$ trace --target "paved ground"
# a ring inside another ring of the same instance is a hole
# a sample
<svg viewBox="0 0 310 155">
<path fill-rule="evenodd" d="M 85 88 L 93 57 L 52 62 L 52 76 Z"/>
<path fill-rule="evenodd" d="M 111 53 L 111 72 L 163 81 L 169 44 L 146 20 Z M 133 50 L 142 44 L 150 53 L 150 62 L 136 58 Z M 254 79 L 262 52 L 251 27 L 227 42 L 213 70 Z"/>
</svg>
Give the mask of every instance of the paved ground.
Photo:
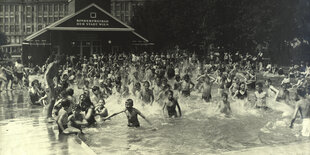
<svg viewBox="0 0 310 155">
<path fill-rule="evenodd" d="M 68 136 L 60 136 L 58 133 L 57 125 L 55 124 L 46 123 L 44 116 L 45 111 L 43 107 L 39 106 L 32 106 L 28 104 L 28 96 L 27 91 L 17 90 L 13 91 L 9 91 L 1 92 L 0 97 L 0 155 L 37 155 L 35 154 L 45 155 L 71 154 L 78 155 L 95 154 L 89 148 L 74 135 Z"/>
</svg>

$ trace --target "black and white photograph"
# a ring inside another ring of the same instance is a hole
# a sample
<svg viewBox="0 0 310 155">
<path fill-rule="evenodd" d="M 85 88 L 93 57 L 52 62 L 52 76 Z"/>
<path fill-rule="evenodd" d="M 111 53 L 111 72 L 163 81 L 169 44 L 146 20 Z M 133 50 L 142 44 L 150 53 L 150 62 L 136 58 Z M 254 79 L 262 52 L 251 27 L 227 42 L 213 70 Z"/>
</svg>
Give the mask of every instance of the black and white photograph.
<svg viewBox="0 0 310 155">
<path fill-rule="evenodd" d="M 0 0 L 0 155 L 7 155 L 218 155 L 306 155 L 310 153 L 310 0 Z"/>
</svg>

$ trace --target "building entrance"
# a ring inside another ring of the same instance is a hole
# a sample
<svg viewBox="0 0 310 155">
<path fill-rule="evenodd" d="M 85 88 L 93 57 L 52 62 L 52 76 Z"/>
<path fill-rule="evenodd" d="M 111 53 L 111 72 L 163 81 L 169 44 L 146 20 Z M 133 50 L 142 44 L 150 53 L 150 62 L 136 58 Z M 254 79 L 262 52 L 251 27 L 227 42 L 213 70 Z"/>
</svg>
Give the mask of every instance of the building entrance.
<svg viewBox="0 0 310 155">
<path fill-rule="evenodd" d="M 89 57 L 93 54 L 97 54 L 102 53 L 102 42 L 97 40 L 84 40 L 82 41 L 77 41 L 76 43 L 78 44 L 79 48 L 79 52 L 78 52 L 81 58 L 82 57 Z"/>
</svg>

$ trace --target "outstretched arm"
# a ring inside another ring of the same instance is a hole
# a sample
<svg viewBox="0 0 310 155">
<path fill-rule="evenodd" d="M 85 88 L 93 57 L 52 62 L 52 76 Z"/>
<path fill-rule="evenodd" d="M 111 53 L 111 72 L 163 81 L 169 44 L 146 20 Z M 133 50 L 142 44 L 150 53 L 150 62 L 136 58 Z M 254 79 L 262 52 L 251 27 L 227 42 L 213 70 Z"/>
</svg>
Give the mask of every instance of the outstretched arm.
<svg viewBox="0 0 310 155">
<path fill-rule="evenodd" d="M 137 112 L 148 124 L 152 125 L 152 124 L 141 112 L 137 110 Z"/>
<path fill-rule="evenodd" d="M 164 117 L 164 113 L 166 106 L 166 102 L 164 102 L 164 105 L 162 109 L 163 115 Z"/>
<path fill-rule="evenodd" d="M 279 90 L 272 86 L 270 86 L 270 90 L 274 92 L 275 93 L 275 97 L 274 100 L 276 100 L 279 94 Z"/>
<path fill-rule="evenodd" d="M 124 110 L 113 114 L 109 116 L 102 120 L 104 120 L 104 121 L 113 117 L 117 115 L 126 111 L 127 110 Z"/>
<path fill-rule="evenodd" d="M 293 117 L 292 119 L 289 127 L 292 128 L 293 128 L 293 125 L 297 116 L 298 112 L 299 110 L 300 112 L 300 106 L 298 105 L 297 104 L 294 112 Z"/>
<path fill-rule="evenodd" d="M 178 102 L 176 100 L 176 105 L 178 109 L 179 113 L 179 117 L 183 116 L 182 115 L 181 109 Z"/>
</svg>

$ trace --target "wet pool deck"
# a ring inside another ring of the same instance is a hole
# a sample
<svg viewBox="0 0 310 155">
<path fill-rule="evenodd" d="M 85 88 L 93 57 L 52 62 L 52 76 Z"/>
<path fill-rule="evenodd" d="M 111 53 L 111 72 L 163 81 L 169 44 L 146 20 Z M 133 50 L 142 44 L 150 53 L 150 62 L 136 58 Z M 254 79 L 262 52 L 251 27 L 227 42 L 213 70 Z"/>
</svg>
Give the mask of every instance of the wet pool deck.
<svg viewBox="0 0 310 155">
<path fill-rule="evenodd" d="M 27 103 L 28 97 L 27 91 L 16 90 L 14 91 L 9 91 L 1 92 L 0 97 L 0 155 L 34 155 L 38 154 L 43 155 L 56 155 L 61 154 L 68 155 L 66 154 L 82 155 L 95 154 L 86 144 L 81 141 L 74 135 L 67 136 L 59 135 L 57 125 L 54 123 L 47 123 L 44 116 L 45 111 L 43 107 L 39 106 L 32 106 Z"/>
</svg>

